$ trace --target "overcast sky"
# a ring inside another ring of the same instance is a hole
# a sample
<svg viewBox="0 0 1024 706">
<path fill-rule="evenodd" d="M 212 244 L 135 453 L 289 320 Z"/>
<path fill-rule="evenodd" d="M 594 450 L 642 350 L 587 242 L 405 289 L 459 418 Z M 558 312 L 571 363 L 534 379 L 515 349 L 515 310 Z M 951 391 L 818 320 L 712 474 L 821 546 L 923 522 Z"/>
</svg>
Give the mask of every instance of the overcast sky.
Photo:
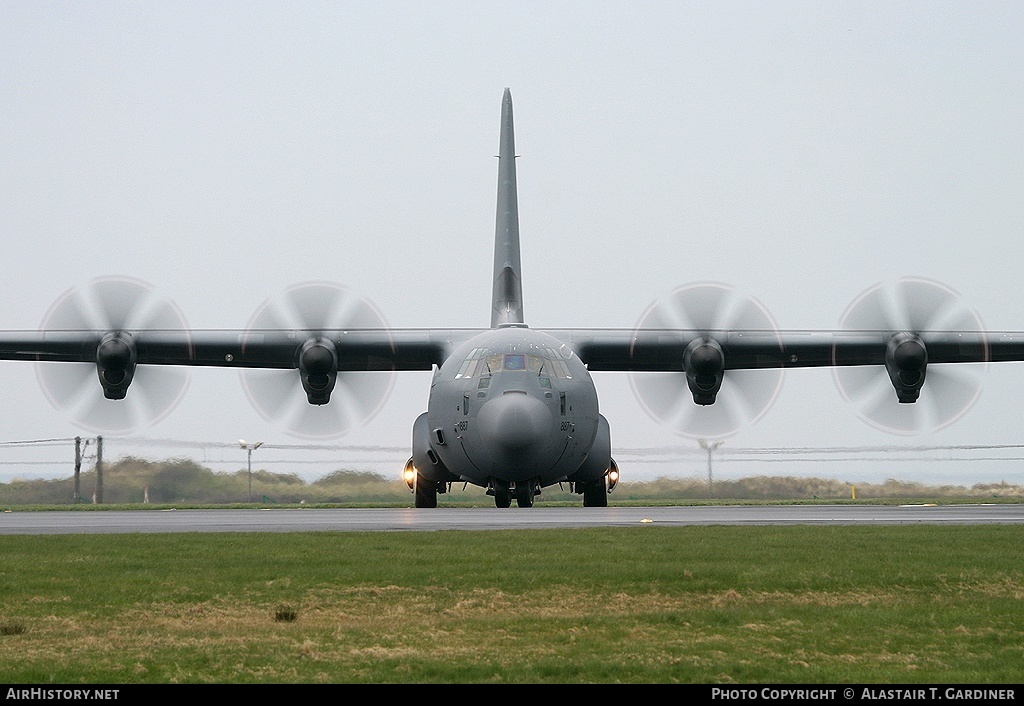
<svg viewBox="0 0 1024 706">
<path fill-rule="evenodd" d="M 1024 7 L 1020 2 L 302 2 L 8 2 L 0 3 L 0 238 L 3 243 L 0 329 L 35 329 L 62 293 L 105 274 L 137 277 L 175 301 L 192 327 L 243 329 L 261 302 L 302 281 L 335 281 L 372 300 L 393 327 L 485 327 L 489 319 L 499 117 L 502 91 L 510 86 L 514 101 L 526 320 L 532 327 L 633 327 L 651 302 L 692 281 L 722 281 L 758 298 L 782 329 L 832 329 L 864 289 L 908 275 L 938 280 L 960 293 L 990 330 L 1024 330 L 1020 265 L 1024 258 L 1024 57 L 1019 46 Z M 1019 400 L 1024 390 L 1024 363 L 988 366 L 981 397 L 959 422 L 936 433 L 895 437 L 865 423 L 837 390 L 830 370 L 789 370 L 774 405 L 757 423 L 727 438 L 722 449 L 1007 445 L 1024 442 Z M 137 436 L 191 443 L 302 443 L 253 411 L 235 371 L 196 369 L 180 406 Z M 865 481 L 900 476 L 960 483 L 1024 479 L 1017 462 L 985 463 L 961 451 L 925 451 L 916 458 L 963 457 L 971 461 L 762 464 L 756 455 L 721 464 L 721 474 L 802 473 Z M 644 415 L 624 374 L 594 374 L 624 474 L 702 474 L 702 456 L 663 466 L 631 450 L 698 443 L 665 429 Z M 0 441 L 16 441 L 89 435 L 48 402 L 31 363 L 0 363 L 4 397 Z M 429 373 L 400 374 L 388 403 L 368 425 L 331 443 L 405 448 L 416 416 L 426 409 Z M 276 469 L 316 475 L 340 466 L 342 456 L 398 473 L 404 454 L 330 451 L 326 456 L 268 449 L 255 452 Z M 222 471 L 245 466 L 241 450 L 137 445 L 110 439 L 107 455 L 192 455 Z M 43 472 L 40 467 L 1 463 L 50 457 L 21 449 L 0 451 L 0 480 Z"/>
</svg>

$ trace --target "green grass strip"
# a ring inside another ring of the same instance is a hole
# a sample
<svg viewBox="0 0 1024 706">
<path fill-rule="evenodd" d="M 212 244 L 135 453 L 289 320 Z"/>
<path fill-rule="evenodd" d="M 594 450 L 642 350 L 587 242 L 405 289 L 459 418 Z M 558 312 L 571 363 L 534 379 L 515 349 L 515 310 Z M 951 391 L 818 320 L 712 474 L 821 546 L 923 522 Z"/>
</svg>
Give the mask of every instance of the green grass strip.
<svg viewBox="0 0 1024 706">
<path fill-rule="evenodd" d="M 0 681 L 8 683 L 358 683 L 614 683 L 1024 683 L 1024 526 L 912 526 L 890 527 L 657 527 L 477 532 L 0 536 Z"/>
</svg>

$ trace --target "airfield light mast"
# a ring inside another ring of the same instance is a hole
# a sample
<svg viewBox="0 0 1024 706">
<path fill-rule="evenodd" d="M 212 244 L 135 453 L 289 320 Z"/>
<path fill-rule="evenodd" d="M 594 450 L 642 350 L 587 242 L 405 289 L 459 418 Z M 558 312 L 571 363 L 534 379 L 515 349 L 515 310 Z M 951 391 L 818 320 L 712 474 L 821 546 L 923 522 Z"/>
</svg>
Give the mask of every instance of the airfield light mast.
<svg viewBox="0 0 1024 706">
<path fill-rule="evenodd" d="M 700 439 L 699 442 L 700 446 L 707 451 L 707 462 L 708 480 L 709 496 L 713 495 L 712 457 L 713 452 L 722 445 L 723 441 L 721 440 L 709 441 L 705 439 Z"/>
<path fill-rule="evenodd" d="M 251 459 L 253 450 L 259 448 L 263 443 L 262 441 L 251 444 L 240 438 L 238 442 L 241 448 L 247 451 L 248 461 L 248 490 L 249 502 L 252 503 L 252 480 Z"/>
</svg>

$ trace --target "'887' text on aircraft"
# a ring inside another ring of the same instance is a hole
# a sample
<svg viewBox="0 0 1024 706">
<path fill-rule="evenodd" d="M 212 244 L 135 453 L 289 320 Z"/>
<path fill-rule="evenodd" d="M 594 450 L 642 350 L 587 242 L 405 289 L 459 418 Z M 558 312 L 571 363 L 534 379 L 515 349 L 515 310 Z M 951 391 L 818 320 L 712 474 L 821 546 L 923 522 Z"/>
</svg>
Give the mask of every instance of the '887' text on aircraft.
<svg viewBox="0 0 1024 706">
<path fill-rule="evenodd" d="M 289 425 L 300 435 L 338 435 L 379 409 L 394 371 L 433 370 L 428 407 L 413 423 L 412 453 L 403 473 L 419 507 L 433 507 L 454 482 L 484 487 L 498 507 L 530 507 L 543 487 L 566 483 L 589 506 L 605 506 L 618 478 L 608 421 L 600 414 L 592 371 L 626 371 L 644 408 L 659 421 L 694 436 L 721 436 L 763 413 L 775 397 L 784 368 L 832 366 L 842 393 L 860 405 L 864 419 L 891 432 L 909 433 L 926 426 L 937 428 L 954 420 L 970 406 L 980 389 L 948 364 L 1024 360 L 1020 336 L 985 333 L 979 319 L 950 289 L 923 279 L 903 279 L 893 288 L 870 288 L 846 311 L 839 330 L 827 332 L 781 332 L 761 305 L 719 284 L 684 286 L 650 307 L 632 330 L 537 330 L 527 327 L 523 310 L 512 100 L 506 88 L 501 110 L 491 323 L 489 329 L 388 329 L 372 304 L 324 284 L 301 285 L 259 308 L 244 331 L 190 331 L 174 305 L 153 298 L 148 287 L 128 279 L 99 279 L 86 290 L 71 290 L 52 307 L 38 333 L 10 332 L 0 335 L 0 359 L 38 361 L 43 385 L 55 405 L 80 416 L 87 426 L 120 429 L 131 425 L 130 398 L 139 397 L 149 419 L 168 413 L 185 388 L 178 375 L 191 366 L 240 368 L 249 398 L 265 416 L 279 418 L 290 394 L 301 397 L 302 410 L 289 410 Z"/>
</svg>

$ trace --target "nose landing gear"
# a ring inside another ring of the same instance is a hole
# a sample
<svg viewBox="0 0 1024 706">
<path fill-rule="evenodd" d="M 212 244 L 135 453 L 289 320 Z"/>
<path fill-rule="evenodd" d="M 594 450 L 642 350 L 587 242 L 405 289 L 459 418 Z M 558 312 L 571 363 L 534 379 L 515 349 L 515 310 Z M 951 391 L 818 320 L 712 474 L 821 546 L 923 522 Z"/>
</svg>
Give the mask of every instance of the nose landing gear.
<svg viewBox="0 0 1024 706">
<path fill-rule="evenodd" d="M 536 483 L 533 481 L 526 481 L 515 484 L 515 492 L 516 500 L 518 507 L 522 508 L 527 507 L 532 507 L 536 491 Z"/>
<path fill-rule="evenodd" d="M 511 492 L 509 484 L 494 480 L 490 494 L 494 494 L 495 504 L 497 508 L 508 508 L 511 504 Z"/>
<path fill-rule="evenodd" d="M 518 507 L 525 508 L 533 506 L 535 496 L 539 494 L 539 490 L 535 481 L 523 481 L 512 484 L 493 478 L 486 494 L 494 496 L 496 508 L 507 508 L 511 506 L 511 502 L 514 496 Z"/>
</svg>

